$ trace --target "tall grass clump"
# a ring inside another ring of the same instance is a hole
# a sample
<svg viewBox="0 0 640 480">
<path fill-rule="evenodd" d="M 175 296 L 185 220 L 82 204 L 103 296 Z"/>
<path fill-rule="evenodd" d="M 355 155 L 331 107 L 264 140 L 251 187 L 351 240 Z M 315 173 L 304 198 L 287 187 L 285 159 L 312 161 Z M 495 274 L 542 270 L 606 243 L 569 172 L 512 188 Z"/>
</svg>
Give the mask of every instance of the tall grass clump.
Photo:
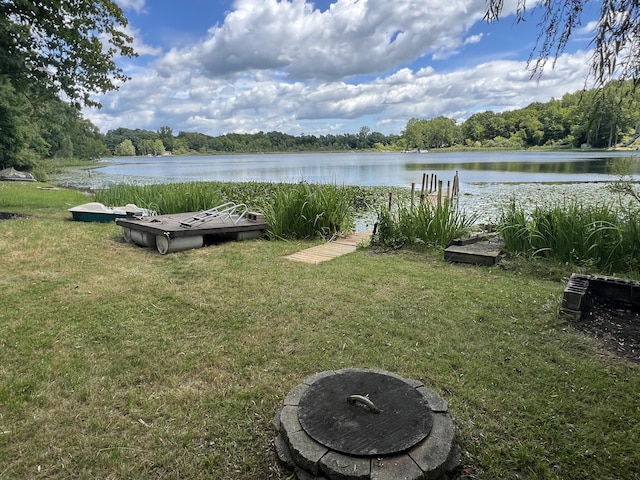
<svg viewBox="0 0 640 480">
<path fill-rule="evenodd" d="M 505 250 L 511 254 L 542 257 L 565 263 L 593 268 L 605 273 L 637 271 L 640 266 L 640 213 L 637 209 L 620 212 L 608 204 L 592 205 L 585 205 L 573 200 L 547 206 L 536 206 L 529 215 L 524 208 L 512 201 L 500 217 L 498 228 L 505 242 Z"/>
<path fill-rule="evenodd" d="M 333 184 L 310 184 L 303 181 L 294 185 L 288 184 L 279 184 L 269 202 L 265 207 L 265 214 L 270 227 L 269 235 L 274 238 L 330 238 L 341 233 L 352 231 L 354 226 L 353 211 L 348 193 L 345 189 Z"/>
<path fill-rule="evenodd" d="M 456 201 L 443 200 L 439 197 L 435 203 L 430 200 L 423 200 L 417 205 L 410 205 L 398 204 L 395 213 L 384 207 L 379 213 L 376 231 L 372 243 L 376 245 L 398 248 L 408 245 L 424 245 L 430 247 L 446 247 L 455 239 L 468 233 L 478 218 L 477 214 L 468 215 L 459 208 Z"/>
<path fill-rule="evenodd" d="M 140 207 L 153 210 L 160 214 L 200 211 L 212 208 L 223 203 L 219 190 L 207 183 L 197 182 L 177 183 L 151 185 L 137 185 L 121 184 L 112 186 L 108 189 L 100 190 L 95 193 L 96 201 L 112 206 L 119 206 L 132 203 Z"/>
</svg>

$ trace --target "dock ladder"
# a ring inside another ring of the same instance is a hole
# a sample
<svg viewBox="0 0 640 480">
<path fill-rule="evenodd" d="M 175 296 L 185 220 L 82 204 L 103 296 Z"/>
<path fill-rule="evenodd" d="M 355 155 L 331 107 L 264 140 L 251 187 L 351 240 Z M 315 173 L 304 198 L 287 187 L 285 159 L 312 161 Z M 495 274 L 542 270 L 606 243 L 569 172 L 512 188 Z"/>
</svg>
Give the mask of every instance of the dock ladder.
<svg viewBox="0 0 640 480">
<path fill-rule="evenodd" d="M 245 204 L 237 204 L 233 202 L 228 202 L 213 208 L 202 211 L 191 217 L 180 222 L 180 226 L 189 227 L 207 222 L 214 219 L 218 219 L 225 223 L 228 220 L 235 224 L 246 215 L 248 208 Z"/>
</svg>

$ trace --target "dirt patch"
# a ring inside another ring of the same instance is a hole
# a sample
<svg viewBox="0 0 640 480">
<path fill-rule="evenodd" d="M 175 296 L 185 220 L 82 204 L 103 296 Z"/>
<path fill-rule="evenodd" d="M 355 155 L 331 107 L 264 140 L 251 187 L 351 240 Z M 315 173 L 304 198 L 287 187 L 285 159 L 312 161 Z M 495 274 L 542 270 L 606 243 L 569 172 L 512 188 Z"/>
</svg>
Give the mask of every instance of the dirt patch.
<svg viewBox="0 0 640 480">
<path fill-rule="evenodd" d="M 3 220 L 9 220 L 19 218 L 28 218 L 28 215 L 16 213 L 8 212 L 0 212 L 0 221 Z"/>
<path fill-rule="evenodd" d="M 640 311 L 625 305 L 615 304 L 598 297 L 593 297 L 589 311 L 582 314 L 581 318 L 573 322 L 575 328 L 584 333 L 595 337 L 601 340 L 606 348 L 632 361 L 640 363 Z"/>
</svg>

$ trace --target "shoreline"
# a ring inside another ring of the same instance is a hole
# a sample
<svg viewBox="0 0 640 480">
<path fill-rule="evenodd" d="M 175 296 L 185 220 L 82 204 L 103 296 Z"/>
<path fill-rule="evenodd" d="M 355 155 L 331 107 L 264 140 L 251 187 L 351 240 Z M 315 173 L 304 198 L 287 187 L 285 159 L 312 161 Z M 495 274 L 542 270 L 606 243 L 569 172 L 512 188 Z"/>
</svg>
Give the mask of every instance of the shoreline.
<svg viewBox="0 0 640 480">
<path fill-rule="evenodd" d="M 501 212 L 513 200 L 525 206 L 525 210 L 531 210 L 537 206 L 561 202 L 574 201 L 590 206 L 613 202 L 619 199 L 607 187 L 613 182 L 601 181 L 585 181 L 568 183 L 462 183 L 458 199 L 459 208 L 468 213 L 477 213 L 481 223 L 496 223 Z M 136 177 L 135 181 L 127 177 L 105 175 L 96 170 L 89 176 L 86 168 L 73 167 L 54 177 L 51 182 L 61 187 L 70 188 L 89 192 L 121 183 L 127 183 L 144 185 L 170 183 L 181 183 L 184 181 L 168 178 L 160 179 L 152 177 Z M 392 188 L 406 188 L 404 187 L 388 187 Z"/>
</svg>

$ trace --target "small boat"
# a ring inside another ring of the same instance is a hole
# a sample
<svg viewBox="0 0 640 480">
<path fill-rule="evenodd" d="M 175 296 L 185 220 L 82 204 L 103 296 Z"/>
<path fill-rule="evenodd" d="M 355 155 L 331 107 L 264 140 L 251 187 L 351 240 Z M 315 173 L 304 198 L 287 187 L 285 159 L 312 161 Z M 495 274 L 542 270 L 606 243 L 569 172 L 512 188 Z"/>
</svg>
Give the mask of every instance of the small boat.
<svg viewBox="0 0 640 480">
<path fill-rule="evenodd" d="M 104 223 L 114 221 L 116 218 L 139 217 L 149 216 L 153 213 L 147 209 L 140 208 L 133 204 L 128 204 L 122 207 L 110 207 L 98 202 L 92 202 L 79 205 L 68 210 L 73 215 L 73 220 L 87 222 L 100 222 Z"/>
<path fill-rule="evenodd" d="M 1 170 L 0 171 L 0 181 L 26 181 L 35 182 L 36 180 L 32 173 L 19 171 L 12 167 Z"/>
</svg>

